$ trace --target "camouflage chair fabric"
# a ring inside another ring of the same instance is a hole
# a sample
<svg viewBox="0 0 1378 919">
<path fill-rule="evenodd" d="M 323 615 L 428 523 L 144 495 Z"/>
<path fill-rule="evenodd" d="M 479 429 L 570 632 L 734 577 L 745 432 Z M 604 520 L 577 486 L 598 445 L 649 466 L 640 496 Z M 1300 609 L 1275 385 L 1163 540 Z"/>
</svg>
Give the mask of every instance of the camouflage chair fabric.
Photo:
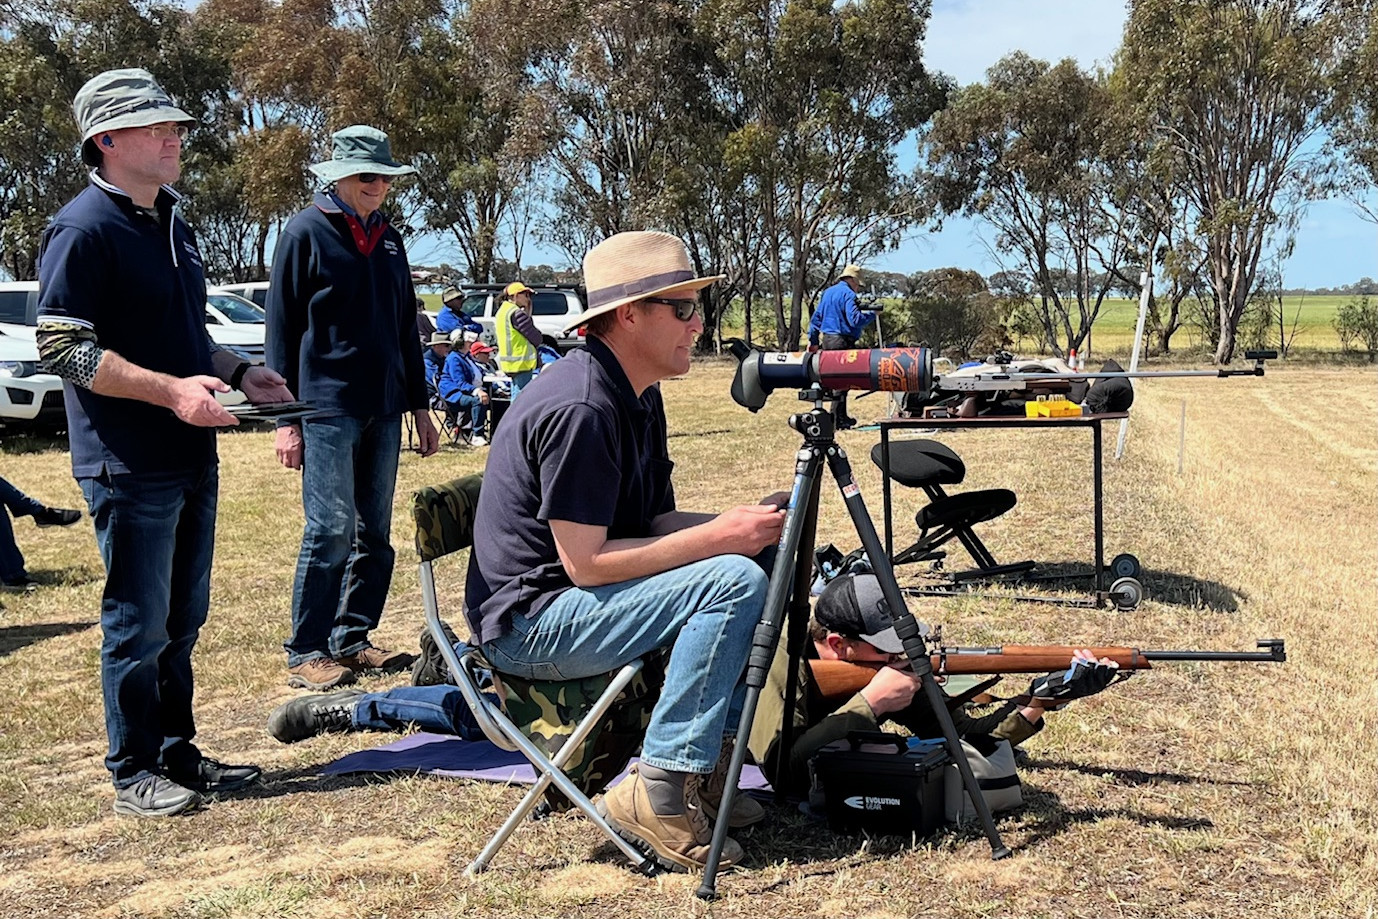
<svg viewBox="0 0 1378 919">
<path fill-rule="evenodd" d="M 642 668 L 562 769 L 574 784 L 591 797 L 601 792 L 637 753 L 664 681 L 664 658 L 658 654 L 645 657 Z M 553 758 L 610 684 L 613 674 L 602 674 L 574 681 L 527 680 L 494 671 L 494 682 L 506 714 L 521 731 L 549 757 Z M 420 489 L 415 493 L 413 513 L 416 524 L 416 548 L 421 561 L 431 561 L 473 545 L 475 512 L 483 475 L 475 474 L 440 485 Z M 573 805 L 552 786 L 545 795 L 553 810 L 562 811 Z"/>
</svg>

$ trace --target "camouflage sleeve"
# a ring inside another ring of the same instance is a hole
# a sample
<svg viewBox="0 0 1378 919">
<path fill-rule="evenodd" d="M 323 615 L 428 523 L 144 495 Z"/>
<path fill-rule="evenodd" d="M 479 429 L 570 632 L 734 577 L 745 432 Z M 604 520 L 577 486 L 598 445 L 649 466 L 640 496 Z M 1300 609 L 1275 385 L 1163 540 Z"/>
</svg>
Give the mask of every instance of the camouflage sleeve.
<svg viewBox="0 0 1378 919">
<path fill-rule="evenodd" d="M 90 390 L 106 350 L 100 346 L 94 329 L 82 322 L 53 319 L 44 319 L 39 322 L 35 336 L 42 368 L 76 385 Z"/>
</svg>

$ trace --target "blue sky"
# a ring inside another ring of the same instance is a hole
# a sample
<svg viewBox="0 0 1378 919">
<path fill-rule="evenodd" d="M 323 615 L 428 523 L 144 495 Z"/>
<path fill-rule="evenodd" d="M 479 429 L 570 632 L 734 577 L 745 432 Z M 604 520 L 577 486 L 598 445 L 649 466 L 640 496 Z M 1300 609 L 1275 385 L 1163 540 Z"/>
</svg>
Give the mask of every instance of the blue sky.
<svg viewBox="0 0 1378 919">
<path fill-rule="evenodd" d="M 1120 41 L 1127 13 L 1124 5 L 1113 0 L 935 0 L 925 44 L 925 61 L 929 69 L 944 72 L 963 84 L 981 81 L 987 68 L 1005 55 L 1019 49 L 1036 58 L 1054 61 L 1070 56 L 1084 67 L 1107 66 Z M 1287 287 L 1329 287 L 1349 283 L 1365 276 L 1378 276 L 1378 226 L 1364 221 L 1347 202 L 1327 201 L 1314 203 L 1301 222 L 1294 253 L 1283 269 Z M 899 249 L 876 260 L 876 267 L 905 273 L 945 266 L 973 268 L 986 275 L 998 269 L 984 240 L 993 240 L 993 234 L 979 221 L 952 219 L 936 234 L 917 232 L 903 242 Z M 904 153 L 906 167 L 914 162 L 917 154 L 911 149 Z"/>
</svg>

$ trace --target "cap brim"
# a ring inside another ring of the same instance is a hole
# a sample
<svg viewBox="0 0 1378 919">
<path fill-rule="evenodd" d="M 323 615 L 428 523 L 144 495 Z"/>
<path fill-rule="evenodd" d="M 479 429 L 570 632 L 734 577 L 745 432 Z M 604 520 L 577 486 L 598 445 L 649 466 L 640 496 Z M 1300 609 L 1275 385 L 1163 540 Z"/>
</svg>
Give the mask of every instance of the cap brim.
<svg viewBox="0 0 1378 919">
<path fill-rule="evenodd" d="M 863 634 L 858 637 L 870 644 L 880 651 L 891 654 L 903 653 L 904 647 L 893 627 L 874 634 Z"/>
<path fill-rule="evenodd" d="M 200 122 L 176 106 L 161 106 L 133 112 L 100 122 L 88 128 L 81 139 L 83 143 L 100 134 L 111 131 L 130 128 L 144 127 L 167 122 L 195 125 Z"/>
<path fill-rule="evenodd" d="M 591 319 L 627 304 L 652 297 L 661 296 L 672 291 L 696 292 L 726 278 L 725 274 L 692 279 L 619 299 L 584 312 L 574 321 L 563 326 L 561 330 L 567 332 L 585 324 Z"/>
<path fill-rule="evenodd" d="M 312 165 L 308 167 L 311 172 L 326 183 L 333 182 L 346 177 L 367 173 L 372 173 L 396 177 L 414 174 L 416 169 L 409 165 L 366 162 L 359 161 L 355 162 L 330 160 Z"/>
</svg>

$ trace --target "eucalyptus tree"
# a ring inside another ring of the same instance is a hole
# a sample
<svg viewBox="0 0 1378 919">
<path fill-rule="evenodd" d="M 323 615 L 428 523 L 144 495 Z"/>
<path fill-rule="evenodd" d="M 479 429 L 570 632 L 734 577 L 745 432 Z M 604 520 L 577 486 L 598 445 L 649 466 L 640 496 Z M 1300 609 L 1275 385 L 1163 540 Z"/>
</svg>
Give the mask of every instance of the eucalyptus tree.
<svg viewBox="0 0 1378 919">
<path fill-rule="evenodd" d="M 1133 188 L 1118 180 L 1123 171 L 1118 164 L 1130 151 L 1113 118 L 1113 103 L 1104 78 L 1084 71 L 1070 58 L 1053 66 L 1016 51 L 988 69 L 986 82 L 960 88 L 923 137 L 929 171 L 925 184 L 939 214 L 980 217 L 996 231 L 994 248 L 1003 268 L 1028 279 L 1029 303 L 1042 328 L 1042 339 L 1057 350 L 1081 348 L 1108 294 L 1118 281 L 1133 243 L 1140 235 Z"/>
<path fill-rule="evenodd" d="M 1291 233 L 1307 200 L 1323 193 L 1334 172 L 1321 142 L 1323 116 L 1334 85 L 1340 37 L 1349 21 L 1343 11 L 1348 5 L 1302 0 L 1133 0 L 1115 75 L 1154 133 L 1150 166 L 1177 188 L 1204 243 L 1218 330 L 1214 359 L 1225 364 L 1234 356 L 1237 329 L 1258 277 L 1260 259 L 1275 237 Z"/>
</svg>

